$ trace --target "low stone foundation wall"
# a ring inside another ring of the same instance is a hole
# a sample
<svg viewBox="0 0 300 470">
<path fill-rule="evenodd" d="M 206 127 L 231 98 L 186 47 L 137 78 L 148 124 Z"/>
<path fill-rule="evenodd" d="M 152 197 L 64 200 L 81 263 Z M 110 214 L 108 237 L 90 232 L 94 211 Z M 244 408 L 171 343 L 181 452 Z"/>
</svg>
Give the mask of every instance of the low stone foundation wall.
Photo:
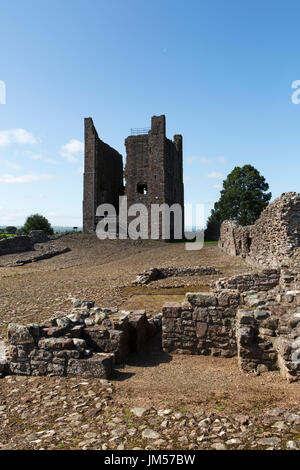
<svg viewBox="0 0 300 470">
<path fill-rule="evenodd" d="M 198 266 L 178 267 L 170 266 L 172 267 L 152 268 L 143 272 L 144 273 L 139 274 L 133 283 L 133 285 L 146 285 L 153 281 L 164 279 L 170 277 L 193 276 L 208 275 L 220 274 L 220 271 L 212 267 L 208 266 Z"/>
<path fill-rule="evenodd" d="M 70 252 L 72 250 L 68 247 L 67 247 L 57 250 L 50 250 L 38 255 L 29 256 L 27 259 L 17 260 L 15 262 L 11 263 L 4 264 L 0 264 L 0 267 L 12 267 L 21 266 L 51 258 L 56 256 Z"/>
<path fill-rule="evenodd" d="M 236 336 L 237 338 L 239 364 L 242 370 L 249 372 L 257 371 L 262 372 L 269 370 L 275 370 L 277 367 L 277 352 L 273 345 L 273 338 L 275 336 L 278 325 L 278 318 L 273 318 L 268 311 L 239 310 L 237 314 Z"/>
<path fill-rule="evenodd" d="M 56 315 L 42 325 L 32 324 L 26 326 L 13 323 L 8 326 L 8 332 L 6 349 L 7 355 L 5 369 L 5 374 L 74 376 L 107 378 L 111 376 L 115 364 L 124 362 L 130 352 L 138 352 L 144 347 L 145 343 L 161 329 L 161 315 L 148 319 L 144 311 L 123 312 L 119 314 L 114 310 L 95 308 L 92 301 L 80 301 L 75 299 L 73 303 L 74 307 L 71 314 L 65 315 Z"/>
<path fill-rule="evenodd" d="M 240 291 L 238 292 L 243 292 L 251 290 L 260 291 L 267 291 L 275 287 L 279 284 L 281 274 L 280 269 L 266 269 L 258 273 L 253 273 L 238 275 L 233 277 L 227 278 L 222 278 L 212 284 L 212 287 L 217 290 L 224 289 L 232 289 Z"/>
<path fill-rule="evenodd" d="M 14 237 L 1 240 L 0 241 L 0 256 L 2 255 L 18 253 L 27 251 L 31 251 L 33 248 L 33 243 L 32 239 L 28 236 L 14 236 Z"/>
<path fill-rule="evenodd" d="M 166 303 L 163 308 L 163 322 L 162 326 L 163 336 L 163 349 L 168 352 L 184 354 L 199 354 L 229 357 L 236 356 L 236 341 L 234 332 L 235 324 L 236 309 L 239 303 L 239 297 L 238 293 L 229 291 L 224 291 L 218 295 L 206 293 L 188 294 L 186 297 L 188 302 L 182 304 L 178 303 Z"/>
<path fill-rule="evenodd" d="M 34 244 L 37 243 L 43 243 L 48 241 L 49 240 L 49 236 L 42 230 L 32 230 L 29 234 L 29 236 Z"/>
<path fill-rule="evenodd" d="M 265 270 L 263 274 L 240 276 L 216 282 L 215 291 L 210 293 L 186 293 L 186 301 L 182 303 L 166 303 L 163 308 L 162 330 L 163 334 L 163 349 L 170 353 L 205 355 L 228 357 L 238 356 L 238 360 L 241 370 L 258 374 L 271 370 L 280 370 L 281 375 L 290 382 L 300 379 L 300 290 L 292 290 L 283 289 L 278 283 L 278 270 L 269 270 L 269 281 Z M 269 289 L 272 283 L 276 284 L 275 288 Z M 259 287 L 260 291 L 255 291 L 253 287 Z M 236 289 L 227 289 L 228 285 Z M 253 275 L 255 281 L 251 282 Z"/>
</svg>

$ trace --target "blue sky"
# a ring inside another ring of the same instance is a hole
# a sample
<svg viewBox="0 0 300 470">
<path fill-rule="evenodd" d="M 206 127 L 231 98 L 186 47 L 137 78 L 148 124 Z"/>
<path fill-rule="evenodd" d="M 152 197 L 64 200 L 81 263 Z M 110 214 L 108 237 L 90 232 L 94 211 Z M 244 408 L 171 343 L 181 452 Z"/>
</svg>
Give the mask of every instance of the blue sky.
<svg viewBox="0 0 300 470">
<path fill-rule="evenodd" d="M 0 79 L 6 86 L 6 104 L 0 104 L 0 225 L 21 225 L 30 213 L 39 212 L 47 216 L 53 225 L 81 226 L 82 211 L 83 118 L 91 115 L 102 139 L 125 156 L 124 140 L 132 127 L 148 127 L 152 115 L 166 114 L 167 119 L 167 133 L 170 138 L 178 132 L 184 135 L 185 203 L 205 203 L 207 214 L 218 197 L 222 180 L 237 165 L 252 164 L 267 178 L 274 198 L 287 191 L 299 191 L 300 153 L 300 106 L 292 103 L 292 82 L 300 78 L 299 43 L 299 23 L 300 5 L 298 1 L 254 0 L 150 0 L 2 0 L 0 7 L 0 40 L 1 46 Z"/>
</svg>

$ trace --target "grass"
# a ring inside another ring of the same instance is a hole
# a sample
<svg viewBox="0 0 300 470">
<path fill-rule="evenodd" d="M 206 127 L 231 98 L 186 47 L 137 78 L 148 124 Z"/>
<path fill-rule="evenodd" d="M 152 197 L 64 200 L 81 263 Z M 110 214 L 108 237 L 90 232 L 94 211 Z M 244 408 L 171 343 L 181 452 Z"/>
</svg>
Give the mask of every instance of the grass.
<svg viewBox="0 0 300 470">
<path fill-rule="evenodd" d="M 189 241 L 181 240 L 179 241 L 172 241 L 171 243 L 175 244 L 196 243 L 193 241 Z M 204 245 L 217 245 L 218 243 L 218 241 L 204 241 Z"/>
<path fill-rule="evenodd" d="M 11 238 L 15 237 L 15 234 L 12 234 L 0 233 L 0 240 L 3 239 Z"/>
</svg>

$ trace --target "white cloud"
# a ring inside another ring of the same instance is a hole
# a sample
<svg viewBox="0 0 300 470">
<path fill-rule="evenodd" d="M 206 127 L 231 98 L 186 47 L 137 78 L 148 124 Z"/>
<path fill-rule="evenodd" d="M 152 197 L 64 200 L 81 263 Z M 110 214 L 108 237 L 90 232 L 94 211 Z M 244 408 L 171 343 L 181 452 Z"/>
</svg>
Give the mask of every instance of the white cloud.
<svg viewBox="0 0 300 470">
<path fill-rule="evenodd" d="M 220 184 L 214 184 L 213 187 L 217 189 L 222 189 L 222 185 Z"/>
<path fill-rule="evenodd" d="M 16 129 L 12 131 L 11 130 L 13 142 L 16 142 L 22 144 L 36 144 L 37 142 L 36 138 L 30 133 L 24 129 Z"/>
<path fill-rule="evenodd" d="M 76 139 L 71 139 L 70 141 L 61 147 L 61 156 L 65 158 L 71 162 L 78 162 L 79 160 L 83 155 L 84 149 L 84 143 Z"/>
<path fill-rule="evenodd" d="M 29 183 L 39 181 L 52 179 L 54 175 L 44 174 L 27 173 L 23 175 L 17 176 L 9 174 L 4 174 L 0 175 L 0 183 L 7 184 L 14 184 Z"/>
<path fill-rule="evenodd" d="M 191 175 L 185 174 L 183 178 L 184 182 L 188 182 L 192 180 L 192 179 Z"/>
<path fill-rule="evenodd" d="M 0 146 L 7 146 L 13 143 L 23 144 L 30 145 L 37 144 L 37 139 L 29 132 L 24 129 L 20 128 L 16 129 L 6 130 L 1 130 L 0 133 Z"/>
<path fill-rule="evenodd" d="M 198 162 L 202 164 L 206 164 L 211 163 L 212 160 L 206 157 L 192 156 L 187 158 L 187 162 L 190 164 L 195 163 L 193 162 Z"/>
<path fill-rule="evenodd" d="M 4 131 L 0 131 L 0 146 L 6 146 L 10 144 L 10 138 L 9 131 L 8 131 L 2 130 Z"/>
<path fill-rule="evenodd" d="M 55 160 L 44 156 L 45 155 L 39 154 L 33 154 L 33 152 L 30 156 L 31 159 L 36 161 L 41 160 L 39 161 L 43 161 L 47 163 L 54 164 L 58 164 L 58 161 Z"/>
<path fill-rule="evenodd" d="M 206 175 L 208 177 L 206 178 L 213 179 L 219 179 L 224 178 L 224 174 L 217 172 L 213 171 L 215 172 L 212 172 Z"/>
<path fill-rule="evenodd" d="M 0 165 L 8 168 L 14 170 L 20 170 L 22 168 L 21 165 L 17 164 L 5 159 L 0 159 Z"/>
<path fill-rule="evenodd" d="M 195 162 L 196 160 L 197 162 L 198 157 L 194 156 L 189 157 L 187 159 L 187 163 L 188 163 L 190 164 Z"/>
<path fill-rule="evenodd" d="M 204 157 L 199 157 L 199 160 L 201 164 L 206 164 L 211 163 L 212 160 L 208 158 Z"/>
<path fill-rule="evenodd" d="M 224 164 L 226 160 L 224 156 L 221 156 L 223 155 L 212 158 L 208 158 L 204 156 L 193 156 L 189 157 L 186 159 L 187 163 L 191 164 L 195 162 L 197 162 L 201 164 L 210 164 L 216 162 Z"/>
</svg>

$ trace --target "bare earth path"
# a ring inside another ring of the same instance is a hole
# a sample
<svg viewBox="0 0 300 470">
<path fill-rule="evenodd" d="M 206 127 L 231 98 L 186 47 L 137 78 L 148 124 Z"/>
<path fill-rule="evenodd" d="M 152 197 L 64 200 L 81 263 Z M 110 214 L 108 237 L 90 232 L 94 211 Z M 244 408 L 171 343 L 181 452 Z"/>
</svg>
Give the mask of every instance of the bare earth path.
<svg viewBox="0 0 300 470">
<path fill-rule="evenodd" d="M 167 408 L 171 405 L 177 409 L 186 409 L 190 411 L 200 409 L 212 412 L 217 408 L 221 408 L 228 413 L 237 412 L 251 412 L 255 410 L 262 410 L 274 406 L 299 406 L 299 384 L 289 384 L 281 378 L 277 372 L 272 372 L 258 376 L 246 374 L 239 371 L 236 358 L 228 359 L 214 357 L 178 355 L 171 356 L 161 351 L 159 337 L 150 345 L 138 356 L 132 356 L 124 368 L 119 369 L 112 383 L 117 384 L 118 394 L 117 401 L 125 406 L 134 401 L 137 406 L 148 406 L 153 405 L 157 408 Z"/>
</svg>

